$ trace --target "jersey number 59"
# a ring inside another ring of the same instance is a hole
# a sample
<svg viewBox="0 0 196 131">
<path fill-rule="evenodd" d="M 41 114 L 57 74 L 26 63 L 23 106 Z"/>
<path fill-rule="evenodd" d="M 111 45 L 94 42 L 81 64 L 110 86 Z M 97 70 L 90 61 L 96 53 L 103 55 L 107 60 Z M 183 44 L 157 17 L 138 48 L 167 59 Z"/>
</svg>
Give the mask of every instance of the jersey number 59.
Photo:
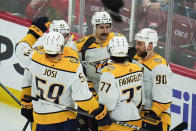
<svg viewBox="0 0 196 131">
<path fill-rule="evenodd" d="M 47 85 L 47 81 L 39 78 L 37 77 L 35 77 L 36 81 L 36 86 L 38 91 L 39 89 L 39 92 L 40 90 L 39 97 L 43 99 L 47 99 L 51 100 L 55 103 L 60 104 L 59 102 L 59 98 L 62 94 L 65 87 L 63 87 L 65 86 L 60 84 L 54 83 L 50 84 L 49 86 Z M 42 85 L 47 86 L 47 88 L 44 88 L 40 86 Z"/>
</svg>

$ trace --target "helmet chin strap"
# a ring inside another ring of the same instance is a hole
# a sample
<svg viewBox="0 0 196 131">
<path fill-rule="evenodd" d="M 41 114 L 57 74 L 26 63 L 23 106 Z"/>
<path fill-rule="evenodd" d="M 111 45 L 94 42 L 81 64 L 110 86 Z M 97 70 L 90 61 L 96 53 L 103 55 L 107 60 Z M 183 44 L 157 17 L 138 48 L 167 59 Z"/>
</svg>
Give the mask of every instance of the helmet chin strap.
<svg viewBox="0 0 196 131">
<path fill-rule="evenodd" d="M 93 34 L 95 34 L 96 30 L 96 25 L 97 24 L 93 25 Z"/>
<path fill-rule="evenodd" d="M 153 51 L 153 47 L 152 50 L 148 51 L 147 46 L 146 49 L 147 55 L 143 58 L 147 58 L 149 56 L 150 52 L 152 52 Z"/>
</svg>

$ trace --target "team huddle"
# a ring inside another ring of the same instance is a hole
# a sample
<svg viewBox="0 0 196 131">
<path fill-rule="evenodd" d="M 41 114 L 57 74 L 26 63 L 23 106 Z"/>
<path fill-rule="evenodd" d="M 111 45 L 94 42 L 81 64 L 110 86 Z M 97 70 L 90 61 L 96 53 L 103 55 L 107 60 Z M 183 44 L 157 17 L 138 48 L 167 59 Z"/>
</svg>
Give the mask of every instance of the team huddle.
<svg viewBox="0 0 196 131">
<path fill-rule="evenodd" d="M 171 103 L 171 87 L 172 73 L 169 66 L 164 58 L 154 52 L 154 47 L 157 47 L 158 37 L 156 30 L 145 28 L 139 31 L 135 36 L 136 46 L 132 47 L 137 51 L 133 58 L 129 57 L 128 52 L 130 48 L 127 39 L 123 34 L 111 32 L 112 26 L 112 20 L 110 16 L 107 12 L 95 12 L 92 18 L 93 34 L 79 39 L 76 41 L 72 41 L 68 24 L 63 20 L 55 20 L 50 22 L 47 16 L 34 19 L 29 30 L 24 38 L 16 44 L 16 55 L 20 63 L 25 69 L 22 85 L 21 104 L 22 102 L 21 114 L 32 122 L 32 131 L 96 131 L 100 130 L 107 131 L 115 130 L 122 131 L 141 130 L 164 131 L 168 131 L 171 125 L 170 107 Z M 76 109 L 76 113 L 72 110 L 60 108 L 54 105 L 62 105 Z M 42 42 L 40 46 L 35 46 L 36 41 L 42 37 Z M 26 95 L 34 97 L 42 101 L 30 100 Z M 78 111 L 84 112 L 89 115 L 82 114 Z M 49 29 L 49 34 L 45 32 Z"/>
</svg>

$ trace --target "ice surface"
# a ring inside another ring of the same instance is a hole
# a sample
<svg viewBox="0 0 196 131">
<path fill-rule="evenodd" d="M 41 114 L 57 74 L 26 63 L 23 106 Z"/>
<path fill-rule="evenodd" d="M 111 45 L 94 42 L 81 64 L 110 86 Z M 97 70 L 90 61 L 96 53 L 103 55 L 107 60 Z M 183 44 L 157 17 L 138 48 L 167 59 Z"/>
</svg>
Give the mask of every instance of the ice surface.
<svg viewBox="0 0 196 131">
<path fill-rule="evenodd" d="M 21 109 L 15 108 L 14 107 L 1 103 L 0 103 L 0 131 L 22 131 L 23 128 L 27 120 L 22 115 L 21 117 L 20 110 Z M 28 126 L 26 130 L 27 131 L 31 131 L 30 126 Z"/>
</svg>

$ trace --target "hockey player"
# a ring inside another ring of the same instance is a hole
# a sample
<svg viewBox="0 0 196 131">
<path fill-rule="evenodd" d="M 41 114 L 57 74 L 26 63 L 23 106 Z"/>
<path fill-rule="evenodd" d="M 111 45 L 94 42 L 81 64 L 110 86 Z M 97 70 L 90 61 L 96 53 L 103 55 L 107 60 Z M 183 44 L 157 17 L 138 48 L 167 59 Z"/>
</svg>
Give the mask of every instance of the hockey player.
<svg viewBox="0 0 196 131">
<path fill-rule="evenodd" d="M 26 69 L 25 69 L 23 77 L 22 86 L 22 91 L 20 99 L 21 103 L 22 103 L 21 114 L 31 122 L 33 122 L 33 112 L 32 101 L 26 98 L 24 98 L 24 95 L 31 95 L 31 81 L 32 77 L 30 72 Z M 65 39 L 65 46 L 63 55 L 67 57 L 74 57 L 78 59 L 78 53 L 71 48 L 72 47 L 67 46 L 67 43 L 70 36 L 70 30 L 68 24 L 63 20 L 53 20 L 51 24 L 50 25 L 49 32 L 58 32 L 62 33 Z M 36 42 L 33 46 L 34 48 L 34 50 L 41 51 L 43 51 L 43 45 L 41 45 L 39 44 L 43 44 L 44 39 L 47 34 L 46 33 L 45 35 L 41 37 L 41 41 L 39 37 L 39 43 Z M 32 130 L 34 130 L 34 122 L 32 125 Z M 70 40 L 69 42 L 71 42 Z M 35 46 L 36 45 L 38 46 Z"/>
<path fill-rule="evenodd" d="M 119 33 L 115 33 L 111 32 L 112 26 L 112 20 L 110 16 L 107 12 L 95 12 L 95 13 L 92 17 L 91 24 L 92 22 L 93 30 L 94 34 L 78 39 L 75 43 L 80 54 L 80 61 L 81 59 L 83 66 L 84 64 L 84 72 L 90 82 L 91 87 L 90 89 L 95 95 L 98 90 L 98 86 L 100 79 L 100 75 L 104 67 L 111 63 L 109 54 L 107 50 L 108 43 L 111 38 L 115 36 L 119 36 L 123 35 Z M 97 130 L 96 126 L 96 122 L 90 122 L 92 121 L 90 120 L 85 120 L 86 122 L 80 122 L 83 124 L 78 124 L 84 128 L 80 130 L 88 130 L 87 128 L 87 121 L 90 121 L 89 123 L 93 123 L 94 124 L 90 124 L 91 130 Z M 78 118 L 87 119 L 87 117 L 83 118 L 79 116 Z M 93 84 L 93 89 L 92 87 Z"/>
<path fill-rule="evenodd" d="M 109 41 L 108 48 L 108 49 L 111 55 L 111 59 L 113 64 L 108 66 L 104 68 L 102 73 L 99 85 L 98 96 L 99 94 L 99 102 L 107 106 L 107 108 L 110 113 L 110 117 L 116 121 L 119 121 L 127 123 L 136 126 L 141 127 L 142 122 L 140 117 L 138 108 L 140 108 L 141 104 L 141 95 L 142 86 L 143 74 L 140 67 L 138 65 L 128 62 L 128 58 L 127 54 L 128 52 L 128 43 L 125 37 L 119 36 L 115 37 L 114 37 Z M 132 130 L 136 130 L 131 128 L 122 126 L 114 123 L 110 126 L 108 126 L 100 127 L 99 130 L 109 131 L 114 130 L 123 131 Z"/>
<path fill-rule="evenodd" d="M 59 103 L 64 105 L 73 107 L 75 101 L 79 107 L 86 111 L 90 114 L 93 114 L 98 121 L 98 125 L 103 126 L 111 123 L 105 106 L 98 103 L 92 95 L 93 94 L 89 91 L 87 82 L 82 70 L 82 67 L 79 61 L 75 58 L 63 56 L 64 42 L 64 38 L 62 34 L 58 32 L 50 32 L 47 36 L 44 42 L 44 51 L 35 51 L 31 49 L 36 40 L 47 30 L 49 26 L 49 22 L 47 17 L 42 17 L 34 20 L 27 34 L 21 41 L 17 43 L 16 48 L 16 56 L 18 57 L 20 64 L 27 68 L 31 73 L 32 77 L 31 82 L 32 88 L 31 95 L 59 104 Z M 41 103 L 38 101 L 33 101 L 33 117 L 36 124 L 37 122 L 36 131 L 44 131 L 42 130 L 53 131 L 61 130 L 66 131 L 71 130 L 76 131 L 76 121 L 75 123 L 76 114 L 68 110 L 63 110 L 53 106 L 47 104 Z"/>
<path fill-rule="evenodd" d="M 145 28 L 141 30 L 135 35 L 136 45 L 136 49 L 137 53 L 134 58 L 134 62 L 138 64 L 143 70 L 144 76 L 144 84 L 143 82 L 144 88 L 143 86 L 145 97 L 145 102 L 143 105 L 143 112 L 142 110 L 141 114 L 143 117 L 143 125 L 142 123 L 143 128 L 146 128 L 150 130 L 157 131 L 168 131 L 171 124 L 170 107 L 171 103 L 172 91 L 170 86 L 172 78 L 172 72 L 170 68 L 165 59 L 153 51 L 155 46 L 156 48 L 158 40 L 158 36 L 156 31 L 148 28 Z"/>
</svg>

